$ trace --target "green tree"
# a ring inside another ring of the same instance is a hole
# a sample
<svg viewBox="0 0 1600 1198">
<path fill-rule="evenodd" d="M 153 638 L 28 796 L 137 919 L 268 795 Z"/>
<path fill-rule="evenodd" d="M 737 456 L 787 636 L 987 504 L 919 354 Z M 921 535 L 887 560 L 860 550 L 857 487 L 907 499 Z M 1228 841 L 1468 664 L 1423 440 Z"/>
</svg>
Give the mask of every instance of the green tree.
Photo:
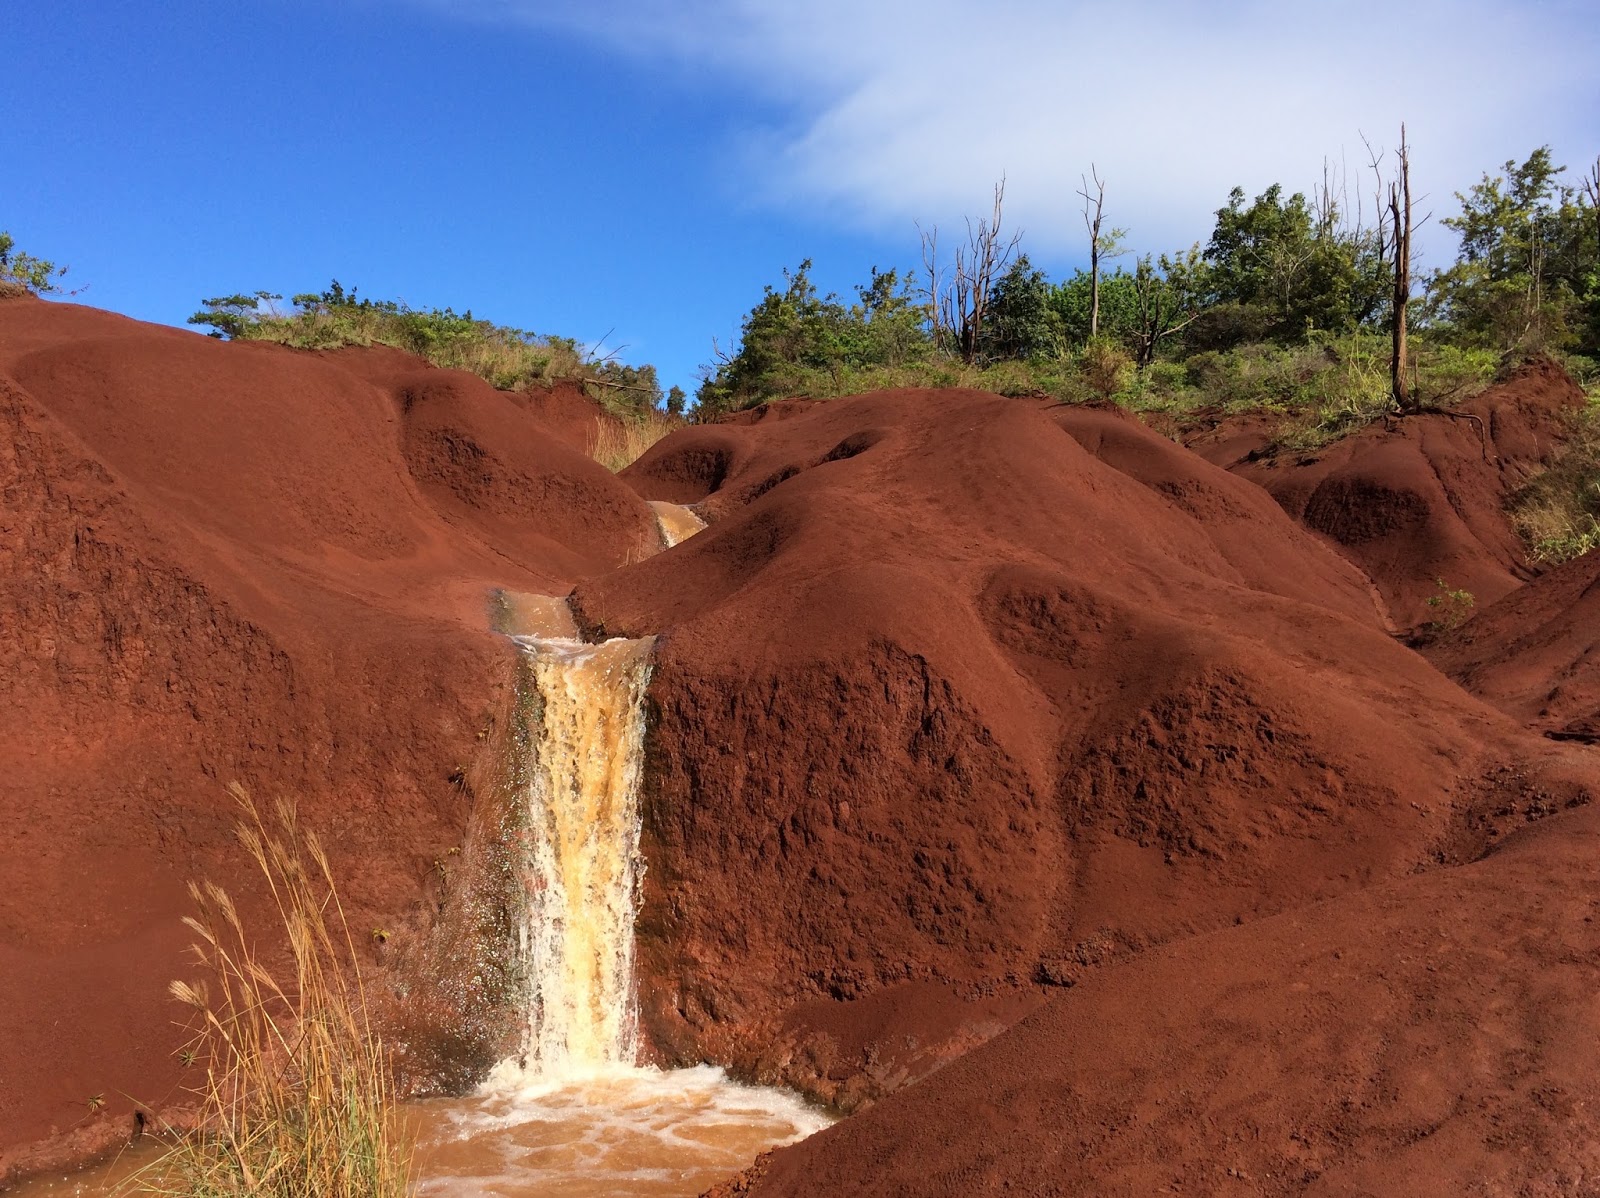
<svg viewBox="0 0 1600 1198">
<path fill-rule="evenodd" d="M 1138 325 L 1134 275 L 1119 268 L 1110 274 L 1101 274 L 1099 292 L 1099 336 L 1111 338 L 1129 348 L 1134 345 Z M 1093 284 L 1091 272 L 1079 269 L 1071 277 L 1051 288 L 1050 304 L 1056 315 L 1064 344 L 1071 346 L 1084 346 L 1092 336 Z"/>
<path fill-rule="evenodd" d="M 282 299 L 281 295 L 264 291 L 257 291 L 250 294 L 236 294 L 202 299 L 203 308 L 190 316 L 186 323 L 210 329 L 208 336 L 220 339 L 241 340 L 249 338 L 261 319 L 262 307 Z"/>
<path fill-rule="evenodd" d="M 1214 293 L 1211 270 L 1197 244 L 1184 253 L 1162 256 L 1155 262 L 1148 253 L 1139 259 L 1132 280 L 1135 323 L 1135 352 L 1137 364 L 1142 368 L 1153 363 L 1163 344 L 1201 316 Z"/>
<path fill-rule="evenodd" d="M 1428 314 L 1466 340 L 1502 349 L 1576 346 L 1593 349 L 1600 341 L 1596 307 L 1600 294 L 1600 233 L 1590 195 L 1583 189 L 1563 185 L 1560 178 L 1566 169 L 1554 163 L 1549 146 L 1542 146 L 1521 163 L 1506 161 L 1499 176 L 1486 175 L 1466 193 L 1457 193 L 1462 212 L 1442 222 L 1461 237 L 1456 263 L 1429 279 Z"/>
<path fill-rule="evenodd" d="M 986 324 L 983 333 L 983 356 L 988 359 L 1037 359 L 1058 357 L 1063 345 L 1061 318 L 1052 301 L 1054 289 L 1042 271 L 1034 268 L 1026 255 L 1019 256 L 995 284 L 988 303 Z"/>
<path fill-rule="evenodd" d="M 1243 189 L 1234 188 L 1225 207 L 1216 212 L 1216 225 L 1204 253 L 1217 303 L 1236 313 L 1240 342 L 1258 332 L 1278 341 L 1299 341 L 1313 329 L 1347 332 L 1375 320 L 1382 312 L 1387 283 L 1380 240 L 1374 233 L 1347 226 L 1333 196 L 1325 194 L 1315 206 L 1299 191 L 1285 198 L 1280 184 L 1274 184 L 1247 206 Z"/>
<path fill-rule="evenodd" d="M 705 369 L 697 397 L 697 411 L 704 416 L 757 405 L 768 400 L 825 389 L 837 394 L 850 373 L 876 367 L 895 368 L 927 354 L 931 346 L 924 308 L 914 303 L 908 280 L 895 270 L 881 272 L 873 268 L 869 282 L 857 288 L 857 303 L 847 305 L 835 294 L 821 295 L 810 279 L 811 259 L 804 260 L 794 272 L 786 271 L 783 289 L 767 286 L 761 299 L 744 319 L 736 351 L 719 352 L 715 363 Z"/>
<path fill-rule="evenodd" d="M 50 261 L 35 257 L 16 249 L 14 239 L 8 232 L 0 231 L 0 283 L 19 285 L 32 293 L 40 295 L 61 292 L 59 281 L 67 272 L 67 268 Z"/>
</svg>

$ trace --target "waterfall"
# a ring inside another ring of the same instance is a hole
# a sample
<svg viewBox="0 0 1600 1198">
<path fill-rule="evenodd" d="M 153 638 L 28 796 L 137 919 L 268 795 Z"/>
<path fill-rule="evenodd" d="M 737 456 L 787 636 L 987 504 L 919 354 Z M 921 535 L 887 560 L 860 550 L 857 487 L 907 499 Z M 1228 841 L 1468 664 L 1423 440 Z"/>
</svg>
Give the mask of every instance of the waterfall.
<svg viewBox="0 0 1600 1198">
<path fill-rule="evenodd" d="M 706 522 L 688 506 L 653 500 L 648 502 L 655 515 L 664 548 L 672 548 L 705 528 Z"/>
<path fill-rule="evenodd" d="M 638 1050 L 634 973 L 634 929 L 641 879 L 639 791 L 644 734 L 644 702 L 653 639 L 613 639 L 597 645 L 562 637 L 514 637 L 527 661 L 530 692 L 525 709 L 524 833 L 516 855 L 526 897 L 518 937 L 527 979 L 525 1039 L 518 1072 L 551 1081 L 608 1066 L 633 1066 Z"/>
</svg>

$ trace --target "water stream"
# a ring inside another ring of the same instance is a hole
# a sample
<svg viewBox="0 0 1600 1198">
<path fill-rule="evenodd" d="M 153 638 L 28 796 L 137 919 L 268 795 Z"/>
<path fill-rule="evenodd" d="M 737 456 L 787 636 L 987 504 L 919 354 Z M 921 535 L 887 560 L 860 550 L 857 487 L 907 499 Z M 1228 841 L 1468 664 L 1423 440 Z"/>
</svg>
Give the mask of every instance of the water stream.
<svg viewBox="0 0 1600 1198">
<path fill-rule="evenodd" d="M 514 858 L 524 898 L 517 940 L 526 980 L 521 1045 L 471 1097 L 414 1102 L 407 1107 L 416 1129 L 419 1195 L 443 1198 L 483 1195 L 593 1198 L 694 1196 L 749 1163 L 763 1149 L 799 1139 L 827 1125 L 829 1119 L 788 1092 L 738 1085 L 713 1067 L 666 1071 L 638 1066 L 633 929 L 643 871 L 639 798 L 652 639 L 582 642 L 564 601 L 507 594 L 496 619 L 525 655 L 522 751 Z M 148 1147 L 116 1164 L 68 1177 L 38 1179 L 15 1192 L 28 1197 L 111 1194 L 130 1165 L 150 1159 Z"/>
<path fill-rule="evenodd" d="M 619 639 L 591 645 L 572 636 L 550 601 L 522 599 L 520 609 L 526 634 L 513 637 L 526 657 L 536 701 L 530 704 L 521 873 L 527 893 L 520 943 L 530 976 L 522 1052 L 499 1064 L 479 1093 L 469 1098 L 418 1104 L 422 1194 L 464 1198 L 476 1194 L 566 1196 L 697 1194 L 775 1144 L 791 1142 L 825 1126 L 828 1119 L 789 1093 L 738 1085 L 714 1067 L 669 1071 L 638 1067 L 633 928 L 642 877 L 639 795 L 653 639 Z"/>
</svg>

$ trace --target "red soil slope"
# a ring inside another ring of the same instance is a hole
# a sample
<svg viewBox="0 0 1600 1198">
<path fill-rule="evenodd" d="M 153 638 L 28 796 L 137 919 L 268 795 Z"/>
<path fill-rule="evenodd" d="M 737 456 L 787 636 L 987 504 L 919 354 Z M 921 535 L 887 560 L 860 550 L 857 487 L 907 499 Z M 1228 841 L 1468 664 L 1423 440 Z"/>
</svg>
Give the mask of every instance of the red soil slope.
<svg viewBox="0 0 1600 1198">
<path fill-rule="evenodd" d="M 1585 810 L 1531 828 L 1476 865 L 1431 872 L 1149 953 L 1095 974 L 987 1045 L 862 1114 L 764 1160 L 730 1195 L 1085 1195 L 1339 1196 L 1584 1195 L 1593 1193 L 1600 1155 L 1591 1115 L 1600 1099 L 1600 1010 L 1594 998 L 1600 936 L 1593 903 L 1600 883 L 1600 816 Z"/>
<path fill-rule="evenodd" d="M 712 527 L 662 556 L 583 584 L 577 601 L 591 628 L 660 633 L 645 835 L 651 866 L 640 930 L 645 1025 L 668 1058 L 732 1060 L 756 1076 L 787 1079 L 850 1105 L 902 1084 L 1016 1017 L 1033 986 L 1070 984 L 1111 960 L 1478 854 L 1501 822 L 1577 795 L 1588 777 L 1574 751 L 1529 738 L 1384 633 L 1365 577 L 1250 485 L 1118 416 L 960 392 L 908 392 L 774 408 L 744 422 L 678 432 L 625 473 L 646 497 L 698 502 Z"/>
<path fill-rule="evenodd" d="M 1585 401 L 1581 390 L 1558 365 L 1543 359 L 1528 363 L 1509 379 L 1461 406 L 1459 412 L 1474 419 L 1428 414 L 1367 428 L 1324 449 L 1301 454 L 1286 452 L 1264 455 L 1265 438 L 1255 417 L 1225 422 L 1188 442 L 1200 455 L 1265 488 L 1300 524 L 1326 537 L 1373 578 L 1399 627 L 1413 628 L 1434 618 L 1426 600 L 1439 593 L 1438 581 L 1471 592 L 1480 608 L 1501 598 L 1535 575 L 1504 512 L 1507 496 L 1547 460 L 1564 435 L 1566 415 Z"/>
<path fill-rule="evenodd" d="M 1117 415 L 964 392 L 903 392 L 774 407 L 665 439 L 619 481 L 584 457 L 526 401 L 384 350 L 315 354 L 211 341 L 72 306 L 0 302 L 0 818 L 0 1178 L 45 1136 L 65 1153 L 127 1133 L 131 1095 L 159 1104 L 181 1079 L 165 983 L 180 972 L 185 882 L 217 876 L 256 901 L 233 844 L 225 782 L 302 797 L 306 819 L 330 838 L 357 925 L 396 932 L 387 954 L 433 919 L 440 862 L 461 842 L 473 794 L 452 780 L 495 737 L 513 658 L 486 633 L 488 588 L 575 592 L 590 632 L 660 635 L 648 741 L 645 904 L 639 923 L 642 1016 L 661 1060 L 718 1060 L 872 1112 L 771 1161 L 771 1192 L 1159 1192 L 1160 1186 L 1270 1193 L 1286 1173 L 1336 1194 L 1426 1192 L 1419 1177 L 1509 1179 L 1558 1187 L 1584 1167 L 1593 1064 L 1592 818 L 1580 811 L 1527 828 L 1590 797 L 1595 749 L 1535 736 L 1389 636 L 1367 575 L 1260 490 Z M 1410 602 L 1404 550 L 1497 565 L 1469 489 L 1501 487 L 1538 455 L 1561 388 L 1524 381 L 1528 404 L 1489 421 L 1500 463 L 1482 475 L 1453 426 L 1402 425 L 1390 492 L 1425 492 L 1412 467 L 1426 462 L 1466 541 L 1429 515 L 1406 527 L 1379 493 L 1379 534 L 1356 540 L 1390 603 Z M 1358 515 L 1364 466 L 1352 458 L 1289 509 Z M 711 527 L 663 554 L 646 498 L 697 503 Z M 1561 592 L 1550 575 L 1551 628 L 1585 610 L 1585 583 Z"/>
<path fill-rule="evenodd" d="M 474 379 L 383 350 L 318 356 L 269 346 L 229 345 L 79 307 L 19 298 L 0 303 L 0 817 L 0 1180 L 48 1136 L 66 1154 L 127 1134 L 131 1103 L 161 1104 L 181 1079 L 173 1053 L 184 1037 L 165 985 L 181 973 L 188 880 L 211 876 L 241 891 L 248 914 L 256 896 L 231 835 L 234 813 L 224 785 L 237 778 L 262 799 L 299 795 L 306 820 L 329 839 L 357 924 L 401 931 L 419 922 L 431 864 L 460 842 L 469 800 L 451 783 L 509 675 L 510 655 L 487 632 L 486 590 L 493 584 L 548 591 L 654 548 L 654 518 L 642 499 L 541 425 L 523 406 Z"/>
<path fill-rule="evenodd" d="M 1550 735 L 1600 742 L 1600 555 L 1590 554 L 1555 568 L 1477 615 L 1460 629 L 1427 648 L 1431 659 L 1468 689 Z"/>
</svg>

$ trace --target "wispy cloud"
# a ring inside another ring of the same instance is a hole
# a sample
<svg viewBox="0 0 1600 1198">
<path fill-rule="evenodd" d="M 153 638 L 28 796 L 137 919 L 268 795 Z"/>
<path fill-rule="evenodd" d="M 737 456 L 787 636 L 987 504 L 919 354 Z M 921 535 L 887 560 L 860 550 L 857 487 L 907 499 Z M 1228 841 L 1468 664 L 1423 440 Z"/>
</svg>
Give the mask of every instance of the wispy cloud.
<svg viewBox="0 0 1600 1198">
<path fill-rule="evenodd" d="M 604 8 L 561 0 L 466 0 L 450 10 L 564 31 L 648 63 L 667 61 L 762 99 L 787 114 L 781 123 L 751 121 L 742 152 L 743 188 L 775 207 L 879 230 L 907 230 L 913 220 L 950 222 L 985 206 L 991 182 L 1006 174 L 1009 213 L 1040 249 L 1069 250 L 1083 238 L 1074 190 L 1092 162 L 1108 180 L 1108 213 L 1142 247 L 1174 246 L 1205 235 L 1211 213 L 1235 183 L 1254 193 L 1275 180 L 1302 189 L 1321 177 L 1324 158 L 1344 159 L 1353 176 L 1365 169 L 1364 133 L 1378 145 L 1393 144 L 1401 118 L 1409 123 L 1418 180 L 1441 214 L 1482 171 L 1549 141 L 1574 164 L 1599 150 L 1600 30 L 1590 0 L 1513 5 L 1497 0 L 1371 0 L 1305 5 L 1234 0 L 1203 5 L 1186 0 L 1127 0 L 1121 3 L 1026 0 L 815 0 L 805 5 L 738 0 L 626 0 Z"/>
</svg>

